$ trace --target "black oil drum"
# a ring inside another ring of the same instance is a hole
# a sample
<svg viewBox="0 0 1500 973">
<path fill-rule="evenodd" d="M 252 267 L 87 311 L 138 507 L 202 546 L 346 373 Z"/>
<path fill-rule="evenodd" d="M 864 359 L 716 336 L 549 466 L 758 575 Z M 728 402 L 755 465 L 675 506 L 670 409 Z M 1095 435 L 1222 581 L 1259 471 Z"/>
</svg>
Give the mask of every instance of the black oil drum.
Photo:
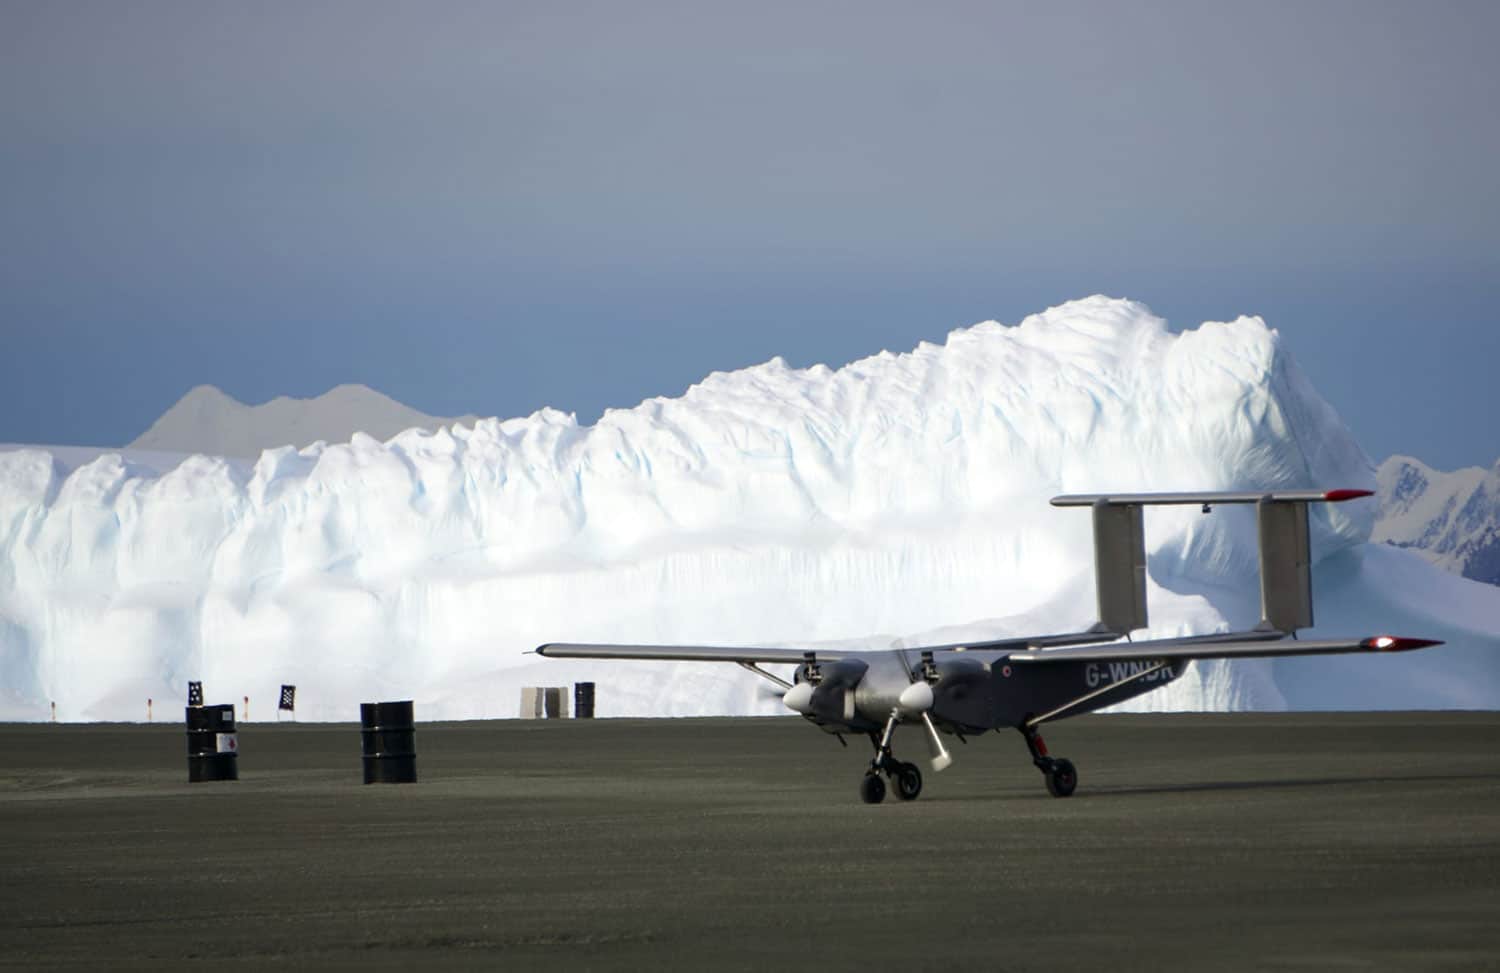
<svg viewBox="0 0 1500 973">
<path fill-rule="evenodd" d="M 594 717 L 595 688 L 595 682 L 579 682 L 574 684 L 574 712 L 575 718 L 586 719 Z"/>
<path fill-rule="evenodd" d="M 413 704 L 410 700 L 361 704 L 364 783 L 407 783 L 416 782 Z"/>
<path fill-rule="evenodd" d="M 187 735 L 189 782 L 237 780 L 237 738 L 233 705 L 228 704 L 205 706 L 190 706 L 185 709 Z"/>
</svg>

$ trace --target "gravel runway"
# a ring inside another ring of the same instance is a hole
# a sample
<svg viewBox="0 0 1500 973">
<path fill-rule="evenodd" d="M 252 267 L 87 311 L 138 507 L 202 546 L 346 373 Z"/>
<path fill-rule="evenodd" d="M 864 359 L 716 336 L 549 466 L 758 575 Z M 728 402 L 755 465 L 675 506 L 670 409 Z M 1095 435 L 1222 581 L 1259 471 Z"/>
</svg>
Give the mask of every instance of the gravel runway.
<svg viewBox="0 0 1500 973">
<path fill-rule="evenodd" d="M 181 725 L 0 725 L 0 969 L 262 968 L 761 970 L 1325 969 L 1500 969 L 1500 713 L 1090 716 L 1049 726 L 1051 751 L 1078 764 L 1081 785 L 1072 799 L 1050 798 L 1015 732 L 953 744 L 954 768 L 928 777 L 920 800 L 864 806 L 856 794 L 870 746 L 852 739 L 848 749 L 798 719 L 507 721 L 417 725 L 419 784 L 362 786 L 358 725 L 241 724 L 239 782 L 188 784 Z M 897 733 L 897 755 L 915 761 L 924 751 L 914 729 Z"/>
</svg>

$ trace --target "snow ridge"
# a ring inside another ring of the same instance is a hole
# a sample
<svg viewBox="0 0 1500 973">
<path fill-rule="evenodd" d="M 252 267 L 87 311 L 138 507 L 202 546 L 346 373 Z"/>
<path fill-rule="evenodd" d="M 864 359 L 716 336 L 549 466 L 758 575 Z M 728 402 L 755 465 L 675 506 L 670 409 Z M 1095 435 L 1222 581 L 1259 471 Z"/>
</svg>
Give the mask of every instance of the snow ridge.
<svg viewBox="0 0 1500 973">
<path fill-rule="evenodd" d="M 987 321 L 901 355 L 884 352 L 841 368 L 792 369 L 782 360 L 708 377 L 681 396 L 608 412 L 591 428 L 556 410 L 436 430 L 264 451 L 253 467 L 200 455 L 163 474 L 108 455 L 69 473 L 45 450 L 0 454 L 0 678 L 0 717 L 40 719 L 53 699 L 63 719 L 138 719 L 146 697 L 176 699 L 186 679 L 203 679 L 212 697 L 272 700 L 279 682 L 298 683 L 302 718 L 349 719 L 358 701 L 415 697 L 425 719 L 515 715 L 520 687 L 591 678 L 600 683 L 599 715 L 782 712 L 753 677 L 731 667 L 540 662 L 521 653 L 546 640 L 889 645 L 956 624 L 981 637 L 1060 629 L 1093 621 L 1089 518 L 1047 507 L 1056 492 L 1374 486 L 1370 463 L 1262 321 L 1248 317 L 1176 334 L 1141 304 L 1096 297 L 1050 309 L 1010 327 Z M 1154 634 L 1177 634 L 1250 624 L 1256 619 L 1254 519 L 1169 508 L 1147 515 Z M 1140 704 L 1152 708 L 1284 707 L 1288 690 L 1270 664 L 1208 665 Z M 1354 606 L 1376 603 L 1361 565 L 1374 514 L 1357 502 L 1314 512 L 1315 557 L 1342 565 L 1332 579 Z M 1455 691 L 1440 687 L 1416 701 L 1393 682 L 1390 694 L 1364 693 L 1352 705 L 1453 705 Z M 1495 693 L 1495 674 L 1478 663 L 1463 692 Z M 1500 620 L 1482 598 L 1454 617 Z"/>
</svg>

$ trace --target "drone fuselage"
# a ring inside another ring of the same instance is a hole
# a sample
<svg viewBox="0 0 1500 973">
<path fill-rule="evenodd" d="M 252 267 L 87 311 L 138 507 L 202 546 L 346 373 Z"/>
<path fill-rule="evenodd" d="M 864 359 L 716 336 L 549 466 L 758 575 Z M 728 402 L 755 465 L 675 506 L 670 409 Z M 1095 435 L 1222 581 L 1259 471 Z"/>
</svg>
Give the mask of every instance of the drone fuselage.
<svg viewBox="0 0 1500 973">
<path fill-rule="evenodd" d="M 973 735 L 989 730 L 1018 728 L 1039 715 L 1052 714 L 1052 720 L 1094 711 L 1160 688 L 1180 677 L 1186 663 L 1171 662 L 1158 666 L 1145 662 L 1079 662 L 1044 666 L 1010 665 L 1002 653 L 952 651 L 932 653 L 899 650 L 849 656 L 831 663 L 806 662 L 797 668 L 793 683 L 811 683 L 813 691 L 805 717 L 830 733 L 869 733 L 879 731 L 896 708 L 899 697 L 913 682 L 924 678 L 932 687 L 934 702 L 928 714 L 943 732 Z"/>
</svg>

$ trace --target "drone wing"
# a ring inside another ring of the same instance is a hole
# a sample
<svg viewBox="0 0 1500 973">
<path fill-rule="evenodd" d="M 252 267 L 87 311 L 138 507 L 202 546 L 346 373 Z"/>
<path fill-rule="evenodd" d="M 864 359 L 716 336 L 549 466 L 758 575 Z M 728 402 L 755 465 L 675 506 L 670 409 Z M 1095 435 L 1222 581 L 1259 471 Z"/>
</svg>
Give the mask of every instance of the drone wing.
<svg viewBox="0 0 1500 973">
<path fill-rule="evenodd" d="M 710 661 L 744 663 L 777 663 L 800 664 L 814 654 L 819 661 L 838 661 L 848 653 L 838 651 L 810 650 L 783 647 L 597 644 L 571 643 L 548 643 L 537 647 L 536 654 L 552 658 L 581 658 L 668 661 Z"/>
<path fill-rule="evenodd" d="M 774 663 L 797 664 L 812 660 L 823 662 L 841 661 L 852 656 L 892 650 L 880 648 L 860 649 L 809 649 L 782 647 L 602 644 L 570 643 L 547 643 L 535 648 L 536 654 L 551 658 L 581 658 L 660 661 L 706 661 L 742 663 Z M 981 642 L 961 643 L 966 650 L 1017 650 L 1078 643 L 1096 643 L 1112 634 L 1095 632 L 1010 638 Z M 923 647 L 928 650 L 959 648 L 960 642 L 951 645 Z"/>
<path fill-rule="evenodd" d="M 1013 663 L 1151 661 L 1209 659 L 1227 659 L 1368 652 L 1392 652 L 1413 650 L 1444 644 L 1437 640 L 1380 635 L 1354 639 L 1331 639 L 1319 640 L 1287 638 L 1281 633 L 1248 632 L 1230 635 L 1050 648 L 1033 648 L 1008 654 L 1004 660 Z"/>
<path fill-rule="evenodd" d="M 836 651 L 816 651 L 783 647 L 595 644 L 576 643 L 548 643 L 537 647 L 536 654 L 551 658 L 577 658 L 649 661 L 698 661 L 734 663 L 786 690 L 792 688 L 792 683 L 759 667 L 758 663 L 799 664 L 816 660 L 834 662 L 845 658 L 847 653 Z"/>
</svg>

